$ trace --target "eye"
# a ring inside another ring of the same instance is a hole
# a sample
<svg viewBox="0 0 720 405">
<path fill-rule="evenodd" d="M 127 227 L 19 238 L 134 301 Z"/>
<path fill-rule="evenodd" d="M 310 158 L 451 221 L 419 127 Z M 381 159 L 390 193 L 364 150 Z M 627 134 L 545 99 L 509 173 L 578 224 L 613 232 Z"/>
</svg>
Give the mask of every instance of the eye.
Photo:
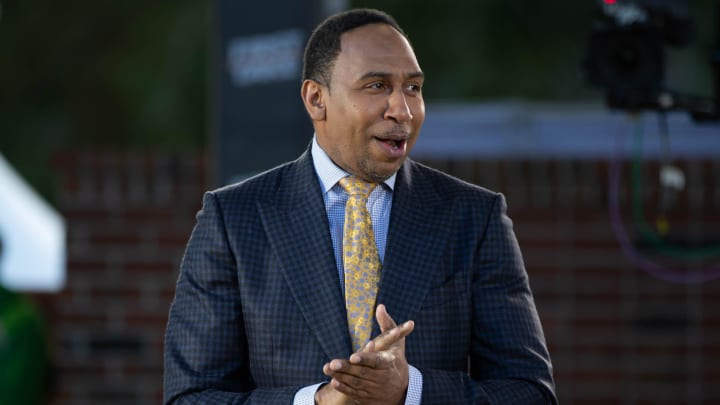
<svg viewBox="0 0 720 405">
<path fill-rule="evenodd" d="M 371 89 L 383 89 L 386 87 L 384 83 L 382 82 L 374 82 L 367 86 L 367 87 Z"/>
<path fill-rule="evenodd" d="M 406 88 L 407 88 L 408 91 L 414 93 L 420 93 L 422 88 L 420 84 L 416 83 L 410 83 L 412 84 L 408 84 Z"/>
</svg>

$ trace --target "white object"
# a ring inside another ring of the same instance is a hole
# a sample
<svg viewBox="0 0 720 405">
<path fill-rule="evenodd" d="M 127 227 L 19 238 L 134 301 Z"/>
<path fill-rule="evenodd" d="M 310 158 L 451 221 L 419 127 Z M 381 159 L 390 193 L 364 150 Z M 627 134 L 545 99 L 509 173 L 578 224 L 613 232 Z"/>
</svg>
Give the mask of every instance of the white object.
<svg viewBox="0 0 720 405">
<path fill-rule="evenodd" d="M 685 185 L 685 178 L 684 173 L 681 169 L 677 167 L 672 165 L 664 164 L 661 169 L 660 174 L 660 182 L 663 186 L 672 188 L 678 191 L 684 190 Z"/>
<path fill-rule="evenodd" d="M 66 272 L 66 244 L 65 240 L 66 230 L 63 218 L 51 207 L 29 186 L 0 154 L 0 238 L 2 242 L 2 251 L 0 255 L 0 283 L 7 289 L 18 291 L 32 291 L 55 292 L 64 287 Z"/>
</svg>

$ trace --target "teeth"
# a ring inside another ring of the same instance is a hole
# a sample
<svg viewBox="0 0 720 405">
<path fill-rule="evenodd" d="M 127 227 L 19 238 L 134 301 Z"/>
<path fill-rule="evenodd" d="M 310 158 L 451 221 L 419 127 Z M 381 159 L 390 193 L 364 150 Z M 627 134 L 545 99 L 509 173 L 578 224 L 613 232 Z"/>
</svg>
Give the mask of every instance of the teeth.
<svg viewBox="0 0 720 405">
<path fill-rule="evenodd" d="M 401 145 L 403 141 L 401 140 L 397 140 L 387 139 L 382 141 L 384 142 L 390 146 L 392 147 L 390 148 L 396 149 L 400 148 Z"/>
</svg>

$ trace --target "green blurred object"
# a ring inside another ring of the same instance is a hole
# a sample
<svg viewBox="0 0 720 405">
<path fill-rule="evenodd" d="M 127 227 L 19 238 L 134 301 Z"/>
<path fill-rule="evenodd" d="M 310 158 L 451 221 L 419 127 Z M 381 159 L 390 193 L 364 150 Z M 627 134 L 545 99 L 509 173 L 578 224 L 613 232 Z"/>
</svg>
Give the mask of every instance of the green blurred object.
<svg viewBox="0 0 720 405">
<path fill-rule="evenodd" d="M 44 321 L 40 314 L 30 302 L 19 294 L 10 291 L 0 286 L 0 404 L 42 404 L 48 401 L 49 376 L 50 366 Z"/>
</svg>

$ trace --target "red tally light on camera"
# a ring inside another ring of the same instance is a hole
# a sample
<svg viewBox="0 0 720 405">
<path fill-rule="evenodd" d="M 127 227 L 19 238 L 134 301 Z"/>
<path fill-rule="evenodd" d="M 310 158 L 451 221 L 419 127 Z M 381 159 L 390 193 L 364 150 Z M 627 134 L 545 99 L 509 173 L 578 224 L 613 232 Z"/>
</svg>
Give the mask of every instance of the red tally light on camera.
<svg viewBox="0 0 720 405">
<path fill-rule="evenodd" d="M 610 5 L 612 5 L 616 3 L 618 1 L 616 0 L 603 0 L 604 3 Z"/>
</svg>

